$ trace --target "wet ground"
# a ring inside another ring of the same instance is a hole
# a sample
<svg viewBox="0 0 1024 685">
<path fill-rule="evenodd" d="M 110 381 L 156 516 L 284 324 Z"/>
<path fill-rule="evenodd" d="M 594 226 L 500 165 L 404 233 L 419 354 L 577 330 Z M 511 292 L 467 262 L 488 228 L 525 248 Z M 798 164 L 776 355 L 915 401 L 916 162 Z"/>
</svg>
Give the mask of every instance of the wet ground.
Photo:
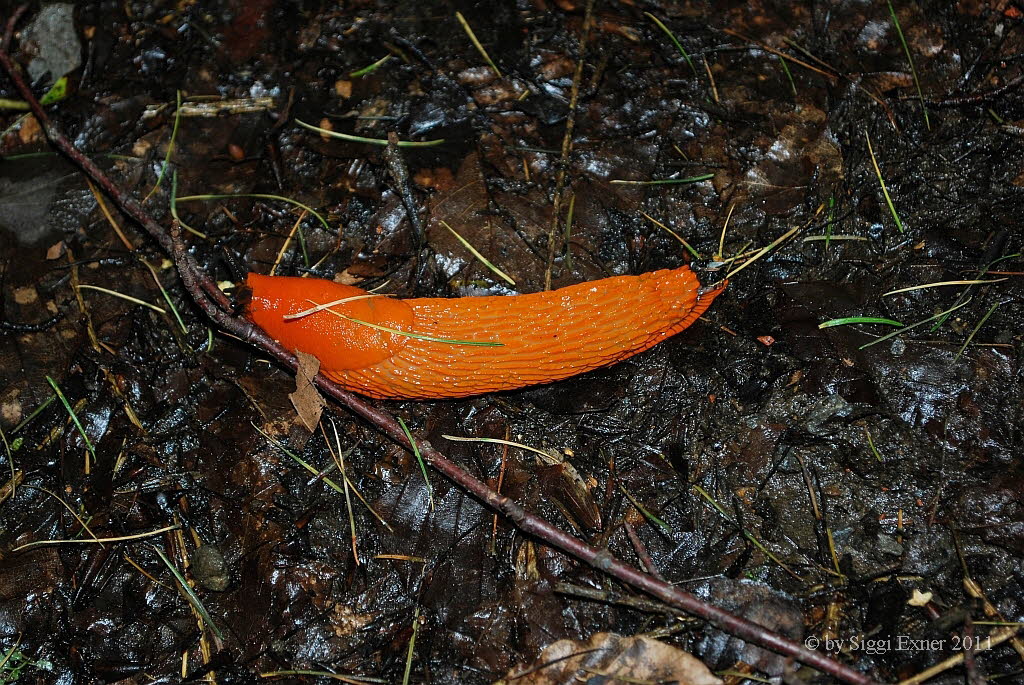
<svg viewBox="0 0 1024 685">
<path fill-rule="evenodd" d="M 245 194 L 282 196 L 182 201 L 176 206 L 200 265 L 222 282 L 248 271 L 333 278 L 406 296 L 506 295 L 691 263 L 707 284 L 746 263 L 703 319 L 671 340 L 616 366 L 552 385 L 456 401 L 380 402 L 425 439 L 534 512 L 638 565 L 644 549 L 654 570 L 686 590 L 832 654 L 879 681 L 899 681 L 953 656 L 968 656 L 932 681 L 1021 677 L 1024 643 L 1009 641 L 977 655 L 963 648 L 1024 617 L 1024 523 L 1021 217 L 1024 213 L 1023 8 L 1005 1 L 787 3 L 595 2 L 589 23 L 585 1 L 294 3 L 93 2 L 21 19 L 14 52 L 41 92 L 66 72 L 73 91 L 49 110 L 66 133 L 169 226 L 172 171 L 179 196 Z M 0 426 L 4 435 L 0 576 L 0 682 L 251 682 L 261 674 L 299 670 L 413 682 L 490 682 L 534 666 L 542 649 L 564 638 L 586 647 L 594 633 L 648 634 L 692 654 L 731 681 L 782 673 L 783 663 L 654 603 L 629 605 L 633 592 L 516 530 L 436 474 L 431 474 L 433 504 L 414 458 L 344 411 L 327 410 L 311 435 L 288 400 L 295 378 L 240 342 L 210 329 L 156 244 L 120 215 L 116 232 L 81 175 L 49 149 L 37 125 L 13 110 L 4 114 L 0 171 Z M 426 230 L 421 242 L 381 146 L 322 137 L 296 120 L 367 138 L 445 142 L 400 150 Z M 502 438 L 566 453 L 585 485 L 520 448 L 446 441 L 443 435 Z M 446 222 L 517 283 L 513 288 L 471 255 L 440 222 Z M 900 321 L 909 329 L 865 348 L 895 327 L 876 323 L 818 326 L 848 316 Z M 338 444 L 361 500 L 329 486 L 343 483 L 331 451 Z M 455 17 L 460 11 L 501 75 L 492 70 Z M 196 587 L 190 602 L 170 566 Z M 620 183 L 696 177 L 706 180 L 667 184 Z M 827 682 L 807 668 L 790 677 Z"/>
</svg>

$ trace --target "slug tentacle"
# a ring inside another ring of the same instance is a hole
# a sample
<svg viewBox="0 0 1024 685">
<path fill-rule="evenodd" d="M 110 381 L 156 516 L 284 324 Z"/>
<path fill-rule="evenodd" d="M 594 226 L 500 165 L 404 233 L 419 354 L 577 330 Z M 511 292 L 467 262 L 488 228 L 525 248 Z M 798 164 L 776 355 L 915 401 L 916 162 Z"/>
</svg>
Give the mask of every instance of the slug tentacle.
<svg viewBox="0 0 1024 685">
<path fill-rule="evenodd" d="M 467 396 L 559 380 L 628 358 L 683 330 L 700 316 L 724 287 L 700 293 L 700 283 L 688 266 L 633 276 L 619 276 L 545 292 L 513 296 L 356 300 L 330 309 L 345 316 L 428 338 L 412 337 L 365 326 L 323 310 L 291 321 L 284 317 L 320 304 L 365 293 L 357 288 L 320 280 L 250 275 L 247 282 L 253 293 L 248 315 L 284 345 L 318 356 L 323 372 L 344 387 L 371 397 L 424 399 Z M 501 344 L 493 346 L 459 344 L 440 340 Z"/>
</svg>

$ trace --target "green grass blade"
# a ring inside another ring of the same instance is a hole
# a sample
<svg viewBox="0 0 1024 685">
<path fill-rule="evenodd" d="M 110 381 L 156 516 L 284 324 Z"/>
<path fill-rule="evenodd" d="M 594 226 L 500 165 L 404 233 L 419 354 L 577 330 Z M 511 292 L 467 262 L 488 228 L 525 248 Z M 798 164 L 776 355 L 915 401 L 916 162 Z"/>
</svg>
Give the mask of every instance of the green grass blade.
<svg viewBox="0 0 1024 685">
<path fill-rule="evenodd" d="M 185 594 L 186 598 L 193 607 L 200 615 L 204 622 L 219 639 L 223 640 L 223 634 L 210 615 L 190 585 L 178 570 L 157 546 L 151 547 L 157 554 L 175 578 L 181 589 Z"/>
<path fill-rule="evenodd" d="M 879 324 L 903 327 L 904 323 L 890 319 L 877 317 L 847 317 L 830 320 L 817 325 L 819 329 L 828 328 L 838 326 L 858 324 Z"/>
<path fill-rule="evenodd" d="M 140 259 L 150 272 L 165 301 L 176 319 L 182 332 L 187 335 L 188 331 L 178 310 L 171 299 L 169 294 L 159 279 L 155 268 L 144 259 Z"/>
<path fill-rule="evenodd" d="M 376 70 L 392 58 L 393 55 L 388 54 L 366 67 L 353 71 L 349 73 L 350 78 L 359 78 L 369 74 Z"/>
<path fill-rule="evenodd" d="M 964 302 L 933 316 L 902 328 L 859 347 L 858 349 L 863 349 L 882 342 L 902 333 L 913 329 L 945 316 L 967 305 L 971 300 L 969 299 Z"/>
<path fill-rule="evenodd" d="M 661 528 L 667 533 L 672 533 L 672 528 L 664 521 L 649 511 L 638 501 L 620 484 L 619 489 L 635 508 L 647 519 Z"/>
<path fill-rule="evenodd" d="M 91 290 L 99 292 L 131 302 L 138 305 L 146 307 L 161 314 L 167 314 L 163 308 L 140 299 L 112 290 L 100 286 L 96 286 L 85 284 L 77 286 L 81 289 Z"/>
<path fill-rule="evenodd" d="M 997 302 L 984 314 L 967 338 L 954 357 L 956 361 L 963 353 L 970 344 L 977 333 L 994 311 L 1002 304 Z"/>
<path fill-rule="evenodd" d="M 174 121 L 164 160 L 158 177 L 153 187 L 143 200 L 143 204 L 158 190 L 169 166 L 179 128 L 181 116 L 180 114 L 181 106 L 181 90 L 176 90 L 176 105 Z"/>
<path fill-rule="evenodd" d="M 410 444 L 414 455 L 417 460 L 425 482 L 429 500 L 430 508 L 432 511 L 434 506 L 432 486 L 428 475 L 425 462 L 420 452 L 415 439 L 401 417 L 398 417 L 398 421 Z"/>
<path fill-rule="evenodd" d="M 57 395 L 55 394 L 49 397 L 16 426 L 11 431 L 12 436 L 21 430 L 37 416 L 45 410 L 53 401 L 57 399 Z"/>
<path fill-rule="evenodd" d="M 173 218 L 181 227 L 200 238 L 204 239 L 208 239 L 207 235 L 191 227 L 180 218 L 177 211 L 177 170 L 172 171 L 172 183 L 170 199 L 170 212 Z"/>
<path fill-rule="evenodd" d="M 484 347 L 503 347 L 503 343 L 495 341 L 475 341 L 440 338 L 401 330 L 375 323 L 362 320 L 347 316 L 328 308 L 326 311 L 338 317 L 352 322 L 361 325 L 392 334 L 425 341 L 456 345 L 460 345 Z M 310 300 L 306 300 L 313 304 L 317 304 Z"/>
<path fill-rule="evenodd" d="M 790 85 L 795 100 L 798 96 L 798 92 L 791 71 L 788 66 L 787 61 L 783 56 L 777 55 L 781 67 Z"/>
<path fill-rule="evenodd" d="M 317 218 L 324 228 L 330 232 L 331 228 L 326 219 L 315 210 L 307 205 L 288 197 L 270 194 L 254 193 L 244 193 L 242 194 L 206 194 L 178 197 L 177 201 L 181 202 L 194 201 L 203 201 L 244 198 L 265 199 L 285 202 L 305 210 Z"/>
<path fill-rule="evenodd" d="M 344 489 L 332 480 L 324 475 L 324 471 L 318 469 L 304 460 L 286 447 L 284 444 L 274 438 L 254 424 L 251 425 L 272 444 L 314 476 L 339 493 L 344 494 Z"/>
<path fill-rule="evenodd" d="M 353 142 L 363 143 L 381 146 L 388 146 L 388 140 L 386 139 L 364 137 L 332 131 L 318 127 L 296 119 L 295 123 L 303 127 L 326 136 Z M 396 144 L 400 147 L 420 148 L 437 146 L 444 143 L 446 139 L 436 139 L 425 141 L 400 141 Z"/>
<path fill-rule="evenodd" d="M 95 459 L 95 449 L 77 415 L 57 384 L 51 377 L 47 375 L 46 379 L 53 389 L 73 421 L 84 441 L 86 447 Z"/>
<path fill-rule="evenodd" d="M 648 11 L 643 14 L 653 21 L 668 37 L 682 56 L 691 69 L 695 77 L 699 78 L 698 72 L 690 56 L 670 29 L 654 15 Z"/>
<path fill-rule="evenodd" d="M 930 131 L 931 129 L 929 115 L 916 69 L 910 50 L 893 6 L 891 0 L 887 0 L 890 16 L 909 64 L 913 79 L 922 108 L 926 127 Z"/>
<path fill-rule="evenodd" d="M 509 276 L 497 267 L 485 257 L 472 245 L 445 221 L 439 222 L 454 235 L 458 241 L 489 269 L 512 286 L 516 286 L 516 282 Z"/>
<path fill-rule="evenodd" d="M 473 45 L 485 60 L 489 67 L 494 71 L 498 78 L 504 78 L 500 71 L 476 36 L 474 32 L 460 11 L 456 11 L 455 16 L 463 29 L 470 39 Z"/>
<path fill-rule="evenodd" d="M 792 576 L 799 579 L 801 577 L 793 571 L 751 533 L 741 526 L 732 520 L 721 506 L 705 489 L 698 485 L 692 485 L 693 489 L 718 511 L 721 516 L 740 531 L 742 535 L 770 559 Z"/>
<path fill-rule="evenodd" d="M 59 79 L 54 84 L 40 99 L 39 102 L 44 107 L 64 99 L 67 95 L 67 88 L 68 78 L 65 76 Z M 28 111 L 30 108 L 26 101 L 18 99 L 0 98 L 0 110 L 21 111 Z"/>
<path fill-rule="evenodd" d="M 886 185 L 876 158 L 873 149 L 870 137 L 865 130 L 865 135 L 870 156 L 875 172 L 886 202 L 891 215 L 901 233 L 905 232 L 902 222 L 896 210 L 893 202 Z"/>
</svg>

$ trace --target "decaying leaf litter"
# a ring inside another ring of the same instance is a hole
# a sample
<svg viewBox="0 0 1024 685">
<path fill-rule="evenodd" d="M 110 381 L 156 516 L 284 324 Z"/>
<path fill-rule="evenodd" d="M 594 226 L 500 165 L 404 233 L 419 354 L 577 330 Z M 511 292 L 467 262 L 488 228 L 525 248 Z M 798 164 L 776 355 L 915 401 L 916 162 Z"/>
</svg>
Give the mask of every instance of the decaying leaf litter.
<svg viewBox="0 0 1024 685">
<path fill-rule="evenodd" d="M 962 648 L 1020 621 L 1020 236 L 1020 15 L 1013 5 L 971 3 L 925 9 L 909 4 L 646 6 L 580 3 L 305 9 L 264 2 L 185 7 L 136 4 L 76 10 L 71 24 L 49 17 L 51 42 L 81 40 L 83 64 L 71 67 L 72 94 L 47 109 L 65 131 L 166 225 L 174 171 L 178 196 L 261 195 L 177 203 L 176 214 L 207 238 L 185 237 L 201 268 L 219 281 L 237 280 L 245 269 L 316 274 L 408 296 L 523 292 L 685 263 L 692 255 L 659 222 L 690 244 L 711 280 L 750 261 L 700 324 L 632 361 L 553 386 L 455 402 L 386 403 L 422 445 L 435 447 L 534 512 L 716 604 L 822 650 L 843 641 L 836 658 L 877 680 L 892 681 L 946 668 L 944 678 L 1019 673 L 1016 638 L 976 655 Z M 157 246 L 123 216 L 106 217 L 80 173 L 50 152 L 33 121 L 16 110 L 5 116 L 3 179 L 2 418 L 10 479 L 1 508 L 4 668 L 55 680 L 192 676 L 228 682 L 295 670 L 397 679 L 486 682 L 538 668 L 542 650 L 562 639 L 599 644 L 597 634 L 650 635 L 698 657 L 724 678 L 782 673 L 785 661 L 689 620 L 522 534 L 433 472 L 428 485 L 414 458 L 350 415 L 325 412 L 324 431 L 308 432 L 289 399 L 295 379 L 208 325 Z M 405 179 L 379 145 L 321 137 L 296 120 L 364 138 L 446 142 L 429 148 L 400 148 Z M 28 65 L 47 51 L 37 14 L 27 13 L 13 42 L 15 60 Z M 448 441 L 443 436 L 504 438 L 564 457 L 545 461 L 508 445 Z M 914 328 L 866 348 L 895 327 L 866 322 L 818 327 L 844 317 L 881 317 Z M 465 242 L 517 282 L 514 288 L 473 256 Z M 189 597 L 160 554 L 195 588 Z M 408 219 L 410 194 L 425 235 Z M 885 293 L 949 280 L 966 283 Z"/>
</svg>

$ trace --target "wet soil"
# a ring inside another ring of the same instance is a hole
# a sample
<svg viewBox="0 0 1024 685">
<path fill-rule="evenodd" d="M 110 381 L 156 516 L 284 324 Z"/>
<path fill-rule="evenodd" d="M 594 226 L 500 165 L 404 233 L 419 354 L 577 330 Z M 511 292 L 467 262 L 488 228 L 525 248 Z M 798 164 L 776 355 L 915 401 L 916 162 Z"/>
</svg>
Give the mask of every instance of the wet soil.
<svg viewBox="0 0 1024 685">
<path fill-rule="evenodd" d="M 796 232 L 738 273 L 704 318 L 678 336 L 619 365 L 548 386 L 455 401 L 380 402 L 423 438 L 536 513 L 636 564 L 644 549 L 655 571 L 679 586 L 820 649 L 883 682 L 913 676 L 1024 615 L 1024 521 L 1021 218 L 1024 214 L 1024 26 L 1016 2 L 831 2 L 595 2 L 590 17 L 584 0 L 323 3 L 226 0 L 219 2 L 96 2 L 39 25 L 34 9 L 19 24 L 14 56 L 24 65 L 48 57 L 32 76 L 40 93 L 67 68 L 73 92 L 49 109 L 64 131 L 169 226 L 172 171 L 179 195 L 263 195 L 177 203 L 193 254 L 217 281 L 238 281 L 246 270 L 332 278 L 409 297 L 520 293 L 690 263 L 706 284 L 716 281 L 793 228 Z M 3 431 L 0 581 L 0 677 L 54 683 L 253 682 L 262 673 L 303 670 L 400 681 L 409 663 L 412 682 L 488 683 L 531 664 L 548 644 L 602 633 L 653 634 L 720 670 L 779 675 L 785 663 L 658 605 L 627 606 L 632 591 L 521 533 L 435 473 L 429 490 L 414 458 L 344 411 L 329 408 L 311 435 L 288 400 L 295 378 L 239 341 L 210 329 L 160 249 L 129 221 L 116 215 L 120 239 L 79 172 L 49 149 L 38 127 L 15 111 L 4 114 L 0 179 L 0 427 Z M 933 681 L 1021 676 L 1024 645 L 1010 642 L 972 656 Z M 445 142 L 400 150 L 411 183 L 397 182 L 382 146 L 319 136 L 296 120 L 367 138 Z M 574 470 L 501 445 L 447 441 L 444 435 L 503 438 L 566 455 Z M 869 323 L 818 327 L 843 317 L 879 317 L 920 326 L 866 347 L 894 327 Z M 471 255 L 442 220 L 517 282 L 513 288 Z M 200 620 L 168 566 L 183 574 L 209 616 Z M 180 116 L 166 168 L 179 91 L 185 103 L 217 110 Z M 502 75 L 491 70 L 455 17 L 460 11 Z M 338 491 L 337 445 L 356 496 Z M 420 211 L 422 237 L 402 204 L 406 189 Z M 661 20 L 687 52 L 684 56 L 646 12 Z M 78 65 L 56 61 L 78 40 Z M 695 177 L 706 180 L 667 184 L 622 183 Z M 101 287 L 154 305 L 146 306 L 83 285 Z M 797 676 L 816 683 L 829 680 L 804 668 Z M 965 279 L 982 282 L 890 291 Z"/>
</svg>

